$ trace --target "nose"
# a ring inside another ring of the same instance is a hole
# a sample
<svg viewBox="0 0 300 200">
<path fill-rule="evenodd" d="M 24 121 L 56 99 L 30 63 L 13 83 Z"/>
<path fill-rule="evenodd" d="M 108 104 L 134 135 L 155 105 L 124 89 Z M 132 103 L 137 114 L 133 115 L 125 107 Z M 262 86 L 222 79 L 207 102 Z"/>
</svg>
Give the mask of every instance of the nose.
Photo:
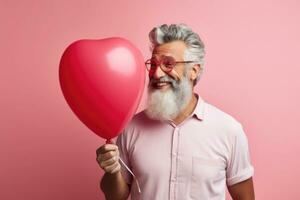
<svg viewBox="0 0 300 200">
<path fill-rule="evenodd" d="M 162 67 L 158 66 L 153 74 L 153 78 L 158 79 L 161 77 L 165 76 L 167 74 L 160 68 Z"/>
</svg>

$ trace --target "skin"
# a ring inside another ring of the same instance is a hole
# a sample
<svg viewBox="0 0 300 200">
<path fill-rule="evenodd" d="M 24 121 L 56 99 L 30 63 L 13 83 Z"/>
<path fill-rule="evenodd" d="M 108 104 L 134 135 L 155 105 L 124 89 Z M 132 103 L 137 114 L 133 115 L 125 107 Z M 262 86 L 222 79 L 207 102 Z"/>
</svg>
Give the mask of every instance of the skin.
<svg viewBox="0 0 300 200">
<path fill-rule="evenodd" d="M 127 199 L 130 193 L 130 186 L 125 181 L 120 171 L 121 167 L 118 161 L 119 155 L 118 147 L 114 144 L 106 144 L 97 149 L 97 161 L 99 165 L 105 172 L 101 182 L 101 188 L 105 195 L 107 200 L 122 200 Z M 154 49 L 152 56 L 159 59 L 163 56 L 170 56 L 174 57 L 176 61 L 184 61 L 184 52 L 187 47 L 183 41 L 174 41 L 164 44 L 160 45 Z M 253 182 L 252 177 L 246 180 L 231 186 L 228 186 L 228 190 L 233 200 L 255 200 Z M 197 76 L 200 72 L 200 64 L 194 64 L 188 73 L 188 77 L 193 88 L 192 92 L 193 92 L 192 98 L 188 105 L 183 110 L 179 115 L 171 120 L 177 125 L 184 121 L 193 111 L 197 103 L 197 99 L 194 93 L 193 80 L 195 80 Z M 168 76 L 176 80 L 181 80 L 184 76 L 184 70 L 185 64 L 178 63 L 171 72 L 167 74 L 158 67 L 153 75 L 152 79 L 158 79 L 164 76 Z M 170 85 L 166 85 L 156 89 L 165 90 L 169 89 Z"/>
<path fill-rule="evenodd" d="M 177 61 L 184 61 L 184 53 L 187 47 L 183 41 L 174 41 L 172 42 L 166 43 L 155 48 L 152 56 L 158 59 L 159 59 L 163 56 L 172 56 Z M 178 63 L 174 68 L 169 74 L 167 74 L 158 67 L 154 74 L 152 78 L 154 79 L 158 79 L 164 76 L 168 76 L 176 80 L 181 80 L 184 76 L 184 70 L 185 64 L 183 63 Z M 194 109 L 196 105 L 197 101 L 196 95 L 192 94 L 192 99 L 187 106 L 176 118 L 172 119 L 173 122 L 177 125 L 184 121 Z M 193 81 L 197 76 L 199 72 L 200 74 L 200 65 L 196 63 L 188 73 L 188 78 L 189 76 L 191 86 L 193 86 Z M 161 89 L 166 89 L 171 86 L 169 85 Z"/>
<path fill-rule="evenodd" d="M 228 190 L 230 194 L 233 199 L 234 200 L 255 200 L 255 195 L 254 190 L 253 181 L 252 177 L 246 180 L 236 184 L 228 187 Z"/>
</svg>

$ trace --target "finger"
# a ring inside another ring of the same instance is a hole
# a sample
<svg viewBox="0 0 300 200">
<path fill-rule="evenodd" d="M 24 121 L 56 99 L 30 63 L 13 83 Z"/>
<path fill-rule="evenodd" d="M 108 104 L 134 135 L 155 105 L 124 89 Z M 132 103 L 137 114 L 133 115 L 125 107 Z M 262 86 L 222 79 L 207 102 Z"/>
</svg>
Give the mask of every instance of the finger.
<svg viewBox="0 0 300 200">
<path fill-rule="evenodd" d="M 117 172 L 121 170 L 121 165 L 118 165 L 118 166 L 114 168 L 111 172 L 111 174 L 117 173 Z"/>
<path fill-rule="evenodd" d="M 117 156 L 118 156 L 118 153 L 115 151 L 110 151 L 103 154 L 99 154 L 97 157 L 97 160 L 100 162 L 105 161 L 112 158 L 112 157 Z"/>
<path fill-rule="evenodd" d="M 118 146 L 114 144 L 105 144 L 103 145 L 96 150 L 96 153 L 97 155 L 105 153 L 109 151 L 115 150 L 118 149 Z"/>
<path fill-rule="evenodd" d="M 96 161 L 98 162 L 99 166 L 101 162 L 107 162 L 109 164 L 113 163 L 113 161 L 118 161 L 119 159 L 119 151 L 115 151 L 115 155 L 114 152 L 107 153 L 109 154 L 107 155 L 100 154 L 96 157 Z M 107 164 L 105 163 L 103 164 L 102 165 L 102 166 Z"/>
<path fill-rule="evenodd" d="M 120 163 L 116 162 L 113 164 L 102 168 L 106 171 L 106 172 L 111 173 L 111 171 L 119 165 L 119 164 Z"/>
<path fill-rule="evenodd" d="M 97 161 L 99 164 L 101 168 L 103 168 L 107 166 L 111 165 L 118 161 L 118 157 L 117 156 L 113 156 L 112 158 L 102 161 L 102 160 L 97 159 Z"/>
<path fill-rule="evenodd" d="M 118 162 L 118 158 L 119 160 L 118 156 L 115 156 L 111 158 L 102 162 L 101 165 L 104 166 L 108 166 L 114 164 L 116 162 Z"/>
</svg>

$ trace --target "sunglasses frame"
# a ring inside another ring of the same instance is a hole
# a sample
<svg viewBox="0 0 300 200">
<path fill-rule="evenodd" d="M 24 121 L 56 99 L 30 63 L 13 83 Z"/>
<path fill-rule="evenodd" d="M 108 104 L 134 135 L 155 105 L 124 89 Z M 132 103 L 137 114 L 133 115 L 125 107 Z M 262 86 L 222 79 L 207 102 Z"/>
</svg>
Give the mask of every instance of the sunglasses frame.
<svg viewBox="0 0 300 200">
<path fill-rule="evenodd" d="M 168 56 L 164 56 L 162 60 L 158 60 L 154 58 L 149 58 L 151 59 L 146 60 L 145 65 L 150 77 L 154 74 L 158 67 L 158 65 L 161 69 L 163 71 L 168 74 L 170 73 L 177 64 L 184 63 L 194 63 L 197 61 L 177 61 L 172 57 Z M 155 66 L 153 67 L 152 68 L 153 61 L 155 62 Z M 167 60 L 168 59 L 170 60 Z M 167 63 L 168 62 L 170 63 Z"/>
</svg>

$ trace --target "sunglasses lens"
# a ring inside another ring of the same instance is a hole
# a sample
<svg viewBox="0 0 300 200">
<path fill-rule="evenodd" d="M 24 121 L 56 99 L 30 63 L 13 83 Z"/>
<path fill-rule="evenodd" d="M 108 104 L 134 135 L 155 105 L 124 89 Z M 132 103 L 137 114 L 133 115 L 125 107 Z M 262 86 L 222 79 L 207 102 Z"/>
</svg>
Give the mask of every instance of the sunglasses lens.
<svg viewBox="0 0 300 200">
<path fill-rule="evenodd" d="M 163 66 L 165 67 L 168 72 L 170 70 L 174 67 L 175 63 L 176 63 L 174 58 L 172 57 L 165 57 L 162 62 Z"/>
<path fill-rule="evenodd" d="M 149 72 L 149 76 L 152 76 L 155 72 L 157 68 L 157 67 L 161 67 L 161 68 L 164 72 L 169 73 L 173 69 L 176 64 L 176 62 L 174 58 L 169 56 L 165 56 L 167 57 L 163 57 L 161 61 L 156 60 L 158 59 L 153 58 L 147 61 L 146 64 L 147 68 Z"/>
<path fill-rule="evenodd" d="M 148 62 L 147 60 L 145 64 L 147 69 L 149 71 L 150 71 L 154 69 L 155 67 L 155 62 L 151 61 L 153 60 L 148 60 Z"/>
<path fill-rule="evenodd" d="M 159 64 L 157 60 L 153 59 L 150 61 L 150 70 L 155 70 Z"/>
</svg>

